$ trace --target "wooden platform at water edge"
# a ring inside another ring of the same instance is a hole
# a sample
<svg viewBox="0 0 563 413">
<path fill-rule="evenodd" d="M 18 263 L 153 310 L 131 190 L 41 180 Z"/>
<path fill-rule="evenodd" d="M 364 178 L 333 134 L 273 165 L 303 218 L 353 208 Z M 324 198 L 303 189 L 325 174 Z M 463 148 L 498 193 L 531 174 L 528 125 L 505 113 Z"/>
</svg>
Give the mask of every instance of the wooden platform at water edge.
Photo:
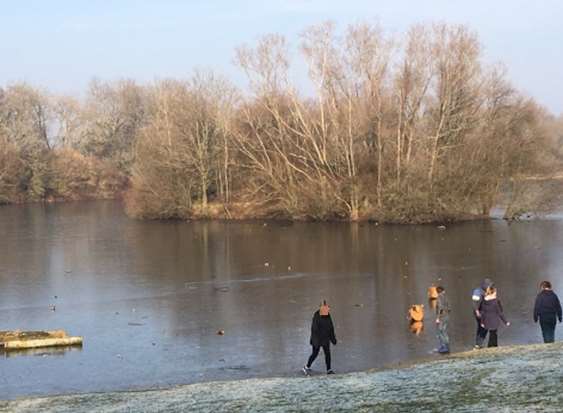
<svg viewBox="0 0 563 413">
<path fill-rule="evenodd" d="M 83 337 L 78 337 L 68 336 L 64 330 L 42 331 L 19 331 L 0 331 L 0 349 L 9 350 L 27 349 L 45 347 L 72 346 L 81 346 L 83 342 Z"/>
</svg>

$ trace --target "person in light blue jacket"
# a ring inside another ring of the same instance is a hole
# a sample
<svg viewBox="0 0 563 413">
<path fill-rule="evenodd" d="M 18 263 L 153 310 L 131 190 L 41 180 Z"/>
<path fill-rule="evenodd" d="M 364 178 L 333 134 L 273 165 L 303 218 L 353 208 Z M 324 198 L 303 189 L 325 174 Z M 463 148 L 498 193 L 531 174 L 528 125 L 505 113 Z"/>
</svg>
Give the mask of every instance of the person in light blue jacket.
<svg viewBox="0 0 563 413">
<path fill-rule="evenodd" d="M 478 349 L 482 347 L 484 339 L 486 332 L 482 326 L 480 310 L 479 309 L 484 298 L 487 288 L 492 287 L 494 284 L 492 280 L 486 277 L 481 283 L 481 285 L 472 291 L 472 295 L 473 313 L 476 320 L 477 326 L 475 342 L 475 348 Z"/>
</svg>

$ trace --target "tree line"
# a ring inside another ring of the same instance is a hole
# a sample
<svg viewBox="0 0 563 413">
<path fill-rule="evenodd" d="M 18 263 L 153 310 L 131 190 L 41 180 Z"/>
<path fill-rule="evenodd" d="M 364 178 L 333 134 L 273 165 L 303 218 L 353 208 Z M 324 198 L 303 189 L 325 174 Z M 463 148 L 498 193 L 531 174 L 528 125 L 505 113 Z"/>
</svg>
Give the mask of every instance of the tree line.
<svg viewBox="0 0 563 413">
<path fill-rule="evenodd" d="M 479 37 L 465 26 L 441 24 L 412 26 L 403 36 L 389 36 L 376 24 L 353 24 L 341 33 L 331 22 L 308 27 L 301 35 L 297 54 L 282 35 L 265 35 L 253 45 L 236 49 L 236 63 L 247 76 L 248 88 L 241 90 L 224 78 L 210 72 L 197 72 L 188 79 L 164 79 L 145 86 L 124 80 L 115 82 L 93 81 L 84 100 L 53 96 L 21 83 L 0 89 L 0 202 L 111 197 L 124 193 L 127 210 L 132 216 L 144 218 L 182 218 L 215 217 L 234 218 L 279 217 L 293 219 L 370 219 L 386 222 L 424 222 L 487 215 L 504 194 L 511 214 L 522 213 L 521 203 L 530 208 L 543 204 L 551 196 L 541 191 L 531 201 L 524 177 L 549 173 L 561 162 L 561 121 L 510 85 L 503 67 L 484 65 Z M 293 72 L 307 67 L 309 84 L 299 87 Z"/>
</svg>

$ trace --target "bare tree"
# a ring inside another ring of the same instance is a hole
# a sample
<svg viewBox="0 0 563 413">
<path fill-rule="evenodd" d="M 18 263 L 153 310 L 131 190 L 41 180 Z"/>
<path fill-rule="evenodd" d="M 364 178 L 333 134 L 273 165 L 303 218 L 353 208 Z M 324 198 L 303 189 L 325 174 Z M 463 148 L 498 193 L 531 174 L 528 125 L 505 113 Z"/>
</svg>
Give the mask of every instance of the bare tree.
<svg viewBox="0 0 563 413">
<path fill-rule="evenodd" d="M 12 142 L 22 148 L 33 148 L 42 147 L 47 149 L 51 149 L 51 143 L 49 138 L 48 128 L 51 118 L 51 108 L 46 94 L 26 84 L 22 83 L 10 86 L 4 90 L 0 108 L 0 127 L 3 131 L 5 136 Z"/>
<path fill-rule="evenodd" d="M 143 88 L 130 80 L 122 80 L 112 83 L 93 80 L 90 86 L 89 93 L 82 111 L 82 125 L 79 143 L 82 152 L 88 155 L 93 155 L 100 158 L 113 160 L 123 170 L 128 171 L 134 159 L 133 149 L 139 130 L 143 126 L 145 117 L 145 100 Z"/>
<path fill-rule="evenodd" d="M 439 165 L 439 157 L 444 155 L 445 151 L 458 147 L 462 142 L 465 135 L 473 126 L 479 114 L 480 102 L 479 90 L 481 79 L 481 69 L 479 59 L 480 46 L 475 35 L 470 32 L 463 26 L 435 25 L 433 29 L 431 48 L 431 53 L 434 64 L 433 68 L 435 79 L 434 102 L 430 109 L 432 118 L 430 161 L 428 176 L 429 186 L 432 193 L 435 173 Z"/>
<path fill-rule="evenodd" d="M 25 173 L 24 164 L 20 158 L 18 149 L 15 144 L 11 142 L 4 136 L 0 132 L 0 204 L 15 202 L 19 201 L 19 198 L 21 194 L 19 186 Z"/>
<path fill-rule="evenodd" d="M 157 83 L 151 92 L 150 117 L 147 124 L 143 129 L 136 149 L 138 158 L 133 171 L 134 190 L 142 192 L 143 196 L 130 198 L 130 209 L 139 211 L 144 203 L 157 206 L 150 211 L 162 208 L 162 216 L 189 216 L 197 205 L 200 214 L 206 215 L 210 195 L 216 196 L 218 192 L 223 195 L 223 201 L 227 201 L 230 177 L 229 168 L 231 162 L 229 158 L 228 127 L 224 118 L 224 114 L 232 104 L 232 88 L 223 80 L 212 74 L 196 73 L 188 82 L 164 81 Z M 168 207 L 163 207 L 163 203 L 168 203 Z"/>
<path fill-rule="evenodd" d="M 302 33 L 297 54 L 280 34 L 265 35 L 253 46 L 243 46 L 236 50 L 236 63 L 248 77 L 249 87 L 243 94 L 215 74 L 198 73 L 186 80 L 163 80 L 144 87 L 131 81 L 93 82 L 85 101 L 51 95 L 21 83 L 0 90 L 0 202 L 58 197 L 68 199 L 115 195 L 124 187 L 124 177 L 131 178 L 126 207 L 132 215 L 157 218 L 217 216 L 233 217 L 280 216 L 299 218 L 423 222 L 486 215 L 502 196 L 508 205 L 507 215 L 514 216 L 541 203 L 550 204 L 550 192 L 528 190 L 535 181 L 551 176 L 549 170 L 561 167 L 560 121 L 513 88 L 501 67 L 483 65 L 480 43 L 475 33 L 460 25 L 415 25 L 400 39 L 387 35 L 378 24 L 360 23 L 340 30 L 331 22 L 311 26 Z M 306 94 L 292 81 L 292 57 L 301 59 L 307 65 L 310 88 Z"/>
<path fill-rule="evenodd" d="M 45 197 L 49 179 L 48 166 L 48 161 L 52 144 L 49 134 L 49 125 L 51 118 L 51 108 L 46 94 L 26 84 L 16 84 L 6 88 L 2 95 L 2 100 L 0 104 L 0 132 L 8 142 L 12 144 L 18 151 L 18 157 L 22 160 L 27 171 L 21 175 L 22 180 L 18 185 L 30 200 L 39 200 Z"/>
<path fill-rule="evenodd" d="M 408 32 L 402 58 L 396 70 L 394 82 L 394 95 L 397 102 L 397 116 L 396 173 L 397 185 L 400 190 L 409 191 L 409 185 L 401 186 L 401 178 L 408 178 L 409 169 L 411 165 L 411 161 L 415 156 L 416 144 L 421 144 L 420 136 L 424 134 L 421 123 L 428 97 L 429 89 L 433 76 L 430 50 L 429 31 L 425 26 L 415 25 Z"/>
<path fill-rule="evenodd" d="M 82 113 L 83 109 L 79 101 L 73 97 L 65 96 L 61 96 L 52 98 L 52 111 L 55 124 L 54 127 L 56 131 L 54 138 L 54 146 L 59 147 L 63 147 L 80 148 L 83 125 Z"/>
</svg>

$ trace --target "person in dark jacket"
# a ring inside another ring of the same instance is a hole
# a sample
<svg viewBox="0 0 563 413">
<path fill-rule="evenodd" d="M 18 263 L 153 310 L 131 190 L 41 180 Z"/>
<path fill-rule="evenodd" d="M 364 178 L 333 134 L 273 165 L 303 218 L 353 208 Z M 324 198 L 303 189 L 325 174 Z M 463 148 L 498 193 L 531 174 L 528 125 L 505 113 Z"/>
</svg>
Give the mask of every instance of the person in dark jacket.
<svg viewBox="0 0 563 413">
<path fill-rule="evenodd" d="M 544 343 L 553 343 L 555 334 L 556 320 L 557 318 L 562 323 L 562 308 L 557 295 L 553 292 L 551 283 L 548 281 L 543 281 L 540 285 L 541 291 L 537 296 L 535 303 L 533 317 L 535 322 L 540 321 L 540 325 L 542 332 Z"/>
<path fill-rule="evenodd" d="M 488 347 L 498 347 L 498 340 L 497 331 L 502 321 L 507 326 L 511 325 L 506 320 L 501 303 L 497 296 L 496 288 L 490 286 L 486 291 L 485 295 L 480 305 L 479 310 L 482 331 L 480 337 L 480 342 L 477 344 L 481 347 L 488 332 L 489 336 Z"/>
<path fill-rule="evenodd" d="M 475 340 L 475 348 L 481 348 L 483 340 L 482 341 L 481 336 L 486 335 L 481 326 L 481 319 L 479 311 L 479 308 L 484 298 L 487 288 L 492 287 L 493 283 L 491 279 L 485 278 L 481 283 L 481 285 L 472 291 L 472 296 L 473 312 L 477 325 Z"/>
<path fill-rule="evenodd" d="M 335 374 L 331 368 L 330 342 L 336 346 L 337 342 L 335 335 L 333 323 L 330 314 L 330 309 L 325 299 L 320 307 L 314 314 L 312 322 L 310 344 L 312 347 L 312 353 L 309 358 L 307 363 L 303 368 L 303 372 L 307 375 L 310 373 L 312 365 L 319 353 L 321 346 L 323 350 L 326 364 L 327 374 Z"/>
</svg>

